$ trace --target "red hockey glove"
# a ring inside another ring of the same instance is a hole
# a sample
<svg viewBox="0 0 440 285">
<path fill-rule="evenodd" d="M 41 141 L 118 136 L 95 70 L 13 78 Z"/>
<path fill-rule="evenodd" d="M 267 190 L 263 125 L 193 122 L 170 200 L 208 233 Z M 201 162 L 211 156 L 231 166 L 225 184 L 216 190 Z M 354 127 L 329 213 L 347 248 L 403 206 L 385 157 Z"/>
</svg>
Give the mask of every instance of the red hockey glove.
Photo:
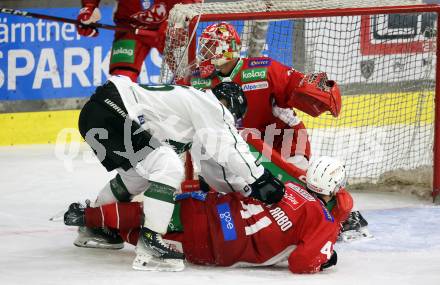
<svg viewBox="0 0 440 285">
<path fill-rule="evenodd" d="M 340 189 L 336 194 L 336 204 L 332 210 L 332 215 L 334 216 L 335 220 L 339 222 L 340 223 L 344 222 L 348 217 L 353 207 L 353 200 L 349 192 L 348 192 L 344 189 Z"/>
<path fill-rule="evenodd" d="M 168 15 L 167 12 L 166 7 L 164 3 L 158 3 L 160 4 L 155 4 L 146 10 L 138 12 L 130 16 L 131 20 L 131 26 L 136 29 L 142 29 L 155 30 L 159 29 L 161 23 L 165 21 Z"/>
<path fill-rule="evenodd" d="M 86 4 L 79 12 L 77 19 L 81 24 L 77 24 L 77 31 L 81 36 L 92 37 L 96 37 L 99 33 L 97 29 L 88 25 L 98 22 L 101 18 L 101 14 L 99 8 L 98 8 L 94 5 L 90 4 Z"/>
<path fill-rule="evenodd" d="M 321 72 L 319 73 L 314 73 L 306 74 L 299 84 L 299 86 L 294 89 L 291 97 L 288 103 L 289 105 L 306 113 L 314 117 L 320 116 L 323 112 L 328 111 L 335 117 L 336 117 L 340 114 L 342 102 L 340 89 L 336 82 L 332 80 L 328 80 L 327 73 Z"/>
</svg>

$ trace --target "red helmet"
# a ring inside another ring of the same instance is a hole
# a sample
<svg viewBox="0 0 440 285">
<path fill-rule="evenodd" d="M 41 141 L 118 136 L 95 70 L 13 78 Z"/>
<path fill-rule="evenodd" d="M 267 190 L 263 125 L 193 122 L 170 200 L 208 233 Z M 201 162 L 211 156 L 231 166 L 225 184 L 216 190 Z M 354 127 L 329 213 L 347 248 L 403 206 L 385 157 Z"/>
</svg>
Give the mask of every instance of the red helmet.
<svg viewBox="0 0 440 285">
<path fill-rule="evenodd" d="M 199 39 L 199 61 L 201 62 L 210 61 L 210 63 L 216 66 L 220 66 L 231 60 L 238 58 L 240 57 L 241 42 L 240 37 L 232 25 L 222 21 L 221 23 L 213 24 L 204 29 Z"/>
</svg>

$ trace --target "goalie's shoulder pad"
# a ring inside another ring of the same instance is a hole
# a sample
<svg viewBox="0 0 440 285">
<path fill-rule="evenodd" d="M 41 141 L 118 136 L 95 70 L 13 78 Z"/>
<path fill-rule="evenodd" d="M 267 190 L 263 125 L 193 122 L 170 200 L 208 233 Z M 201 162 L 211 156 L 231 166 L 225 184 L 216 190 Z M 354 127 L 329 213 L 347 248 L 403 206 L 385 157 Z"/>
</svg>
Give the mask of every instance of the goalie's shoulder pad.
<svg viewBox="0 0 440 285">
<path fill-rule="evenodd" d="M 312 116 L 316 117 L 326 111 L 330 111 L 333 116 L 337 117 L 341 110 L 342 101 L 341 98 L 341 93 L 338 84 L 332 80 L 328 80 L 327 74 L 324 71 L 319 73 L 312 73 L 306 74 L 300 82 L 297 88 L 294 89 L 292 98 L 291 99 L 294 106 Z"/>
</svg>

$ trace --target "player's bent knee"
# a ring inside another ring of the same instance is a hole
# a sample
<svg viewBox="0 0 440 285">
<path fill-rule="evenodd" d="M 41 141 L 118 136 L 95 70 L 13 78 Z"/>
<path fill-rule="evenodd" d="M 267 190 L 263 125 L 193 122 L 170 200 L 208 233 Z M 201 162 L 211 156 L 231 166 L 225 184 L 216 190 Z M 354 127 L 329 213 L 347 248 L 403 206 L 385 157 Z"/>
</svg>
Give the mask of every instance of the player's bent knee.
<svg viewBox="0 0 440 285">
<path fill-rule="evenodd" d="M 95 205 L 98 206 L 118 202 L 127 202 L 131 201 L 134 196 L 132 193 L 131 194 L 122 180 L 119 174 L 117 174 L 116 177 L 111 180 L 104 187 L 100 192 L 96 200 Z"/>
<path fill-rule="evenodd" d="M 148 180 L 143 177 L 139 174 L 138 174 L 134 168 L 132 168 L 126 171 L 121 168 L 118 168 L 117 170 L 120 177 L 128 192 L 133 195 L 137 195 L 145 191 L 149 184 Z"/>
</svg>

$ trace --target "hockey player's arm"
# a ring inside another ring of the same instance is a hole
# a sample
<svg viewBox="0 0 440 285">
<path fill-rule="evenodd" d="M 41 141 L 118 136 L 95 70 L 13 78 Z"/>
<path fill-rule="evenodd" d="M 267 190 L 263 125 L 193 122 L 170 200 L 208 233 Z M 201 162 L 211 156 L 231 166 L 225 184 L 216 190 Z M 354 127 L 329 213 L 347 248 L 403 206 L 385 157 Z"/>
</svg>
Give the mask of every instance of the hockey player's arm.
<svg viewBox="0 0 440 285">
<path fill-rule="evenodd" d="M 324 222 L 323 212 L 319 213 L 315 208 L 313 212 L 309 210 L 305 218 L 307 219 L 303 224 L 304 229 L 301 232 L 302 236 L 296 248 L 288 258 L 289 268 L 293 273 L 315 273 L 331 266 L 336 265 L 337 259 L 333 249 L 334 243 L 335 243 L 339 227 L 327 220 Z"/>
<path fill-rule="evenodd" d="M 269 172 L 264 170 L 263 166 L 257 164 L 256 158 L 252 154 L 247 143 L 243 139 L 238 132 L 234 125 L 234 118 L 227 108 L 218 101 L 213 94 L 209 92 L 205 93 L 191 88 L 194 93 L 194 100 L 188 101 L 187 106 L 196 133 L 194 137 L 192 153 L 196 152 L 196 157 L 207 159 L 211 158 L 218 164 L 226 169 L 224 173 L 229 172 L 249 186 L 239 190 L 246 196 L 250 195 L 266 203 L 274 203 L 279 201 L 284 194 L 284 185 Z M 199 150 L 193 148 L 198 145 L 201 146 Z"/>
<path fill-rule="evenodd" d="M 254 182 L 263 174 L 264 170 L 262 166 L 256 164 L 256 160 L 250 151 L 248 146 L 241 137 L 235 127 L 231 113 L 219 101 L 204 100 L 205 104 L 194 102 L 191 112 L 191 119 L 196 131 L 194 139 L 199 145 L 203 146 L 203 152 L 205 152 L 207 157 L 214 159 L 218 164 L 226 168 L 236 175 L 245 179 L 246 183 L 250 184 Z M 216 100 L 213 94 L 204 94 L 204 96 L 211 96 Z"/>
<path fill-rule="evenodd" d="M 353 199 L 349 192 L 348 193 L 345 189 L 341 189 L 335 194 L 336 203 L 331 212 L 337 222 L 342 223 L 347 219 L 353 207 Z"/>
<path fill-rule="evenodd" d="M 289 100 L 291 96 L 292 91 L 299 86 L 301 82 L 305 75 L 302 73 L 294 69 L 280 63 L 272 59 L 271 64 L 268 68 L 268 78 L 271 94 L 274 97 L 275 105 L 281 108 L 286 108 L 290 107 Z"/>
<path fill-rule="evenodd" d="M 308 243 L 301 242 L 289 257 L 288 261 L 289 265 L 289 270 L 294 273 L 300 274 L 309 273 L 315 273 L 332 266 L 336 264 L 337 260 L 335 251 L 333 249 L 333 243 L 330 241 L 325 241 L 325 243 L 321 243 L 322 247 L 317 251 L 314 247 L 307 244 Z"/>
<path fill-rule="evenodd" d="M 97 22 L 101 19 L 101 15 L 100 11 L 98 7 L 101 0 L 81 0 L 82 8 L 79 12 L 77 19 L 80 23 L 76 25 L 78 34 L 82 36 L 91 37 L 96 37 L 99 33 L 98 29 L 94 27 L 90 27 L 89 25 Z"/>
</svg>

